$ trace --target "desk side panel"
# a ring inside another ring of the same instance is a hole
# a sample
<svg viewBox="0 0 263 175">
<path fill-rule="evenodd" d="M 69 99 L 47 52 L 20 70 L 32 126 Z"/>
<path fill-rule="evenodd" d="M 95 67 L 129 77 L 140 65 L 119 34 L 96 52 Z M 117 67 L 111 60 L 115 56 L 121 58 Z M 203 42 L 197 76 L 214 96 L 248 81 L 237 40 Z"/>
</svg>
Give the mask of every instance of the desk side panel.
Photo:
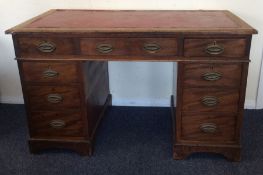
<svg viewBox="0 0 263 175">
<path fill-rule="evenodd" d="M 97 126 L 98 126 L 106 106 L 107 99 L 110 93 L 109 90 L 109 85 L 108 66 L 108 62 L 104 62 L 86 61 L 87 62 L 83 62 L 83 71 L 84 83 L 85 99 L 87 112 L 88 124 L 89 136 L 92 140 L 93 139 Z"/>
</svg>

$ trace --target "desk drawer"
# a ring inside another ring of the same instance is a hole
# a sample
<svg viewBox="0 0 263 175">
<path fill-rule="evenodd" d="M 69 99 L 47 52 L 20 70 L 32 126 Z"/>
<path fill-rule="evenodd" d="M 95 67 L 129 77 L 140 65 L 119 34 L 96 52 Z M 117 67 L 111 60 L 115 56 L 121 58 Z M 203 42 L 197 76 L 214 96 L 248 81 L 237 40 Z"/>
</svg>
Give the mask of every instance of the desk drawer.
<svg viewBox="0 0 263 175">
<path fill-rule="evenodd" d="M 219 39 L 216 38 L 212 39 L 185 39 L 184 42 L 184 56 L 189 57 L 245 57 L 246 55 L 246 47 L 247 49 L 246 43 L 246 39 Z"/>
<path fill-rule="evenodd" d="M 31 37 L 19 37 L 18 40 L 18 46 L 17 50 L 20 56 L 23 57 L 32 57 L 30 58 L 39 57 L 53 57 L 51 56 L 58 57 L 64 55 L 72 55 L 74 52 L 74 47 L 72 39 L 68 38 L 64 38 L 52 37 L 54 38 L 48 37 L 33 37 L 29 36 Z"/>
<path fill-rule="evenodd" d="M 74 86 L 30 86 L 26 87 L 26 90 L 28 97 L 31 110 L 48 110 L 53 109 L 51 110 L 62 109 L 76 109 L 80 108 L 81 101 L 80 98 L 80 92 L 78 87 Z"/>
<path fill-rule="evenodd" d="M 131 39 L 131 54 L 134 55 L 156 56 L 176 56 L 178 53 L 178 48 L 177 39 L 175 38 L 133 38 L 135 39 Z"/>
<path fill-rule="evenodd" d="M 204 114 L 196 113 L 194 114 L 187 114 L 182 116 L 182 139 L 184 140 L 199 141 L 205 141 L 209 142 L 216 141 L 234 141 L 235 137 L 236 125 L 236 118 L 235 116 L 231 114 L 218 113 Z"/>
<path fill-rule="evenodd" d="M 78 82 L 78 65 L 75 63 L 68 63 L 48 62 L 22 62 L 21 65 L 22 72 L 24 79 L 24 81 L 29 82 L 35 82 L 64 83 Z"/>
<path fill-rule="evenodd" d="M 31 131 L 30 135 L 33 137 L 43 137 L 47 138 L 52 137 L 83 137 L 84 135 L 84 130 L 83 132 L 84 127 L 83 122 L 81 119 L 81 112 L 71 111 L 37 111 L 35 112 L 31 112 L 29 123 L 30 123 L 30 131 Z"/>
<path fill-rule="evenodd" d="M 224 88 L 219 89 L 215 88 L 185 88 L 184 90 L 183 88 L 182 103 L 183 101 L 182 106 L 183 111 L 205 112 L 214 112 L 218 111 L 227 112 L 237 112 L 238 110 L 239 95 L 239 91 L 235 89 L 228 89 L 228 90 Z"/>
<path fill-rule="evenodd" d="M 138 55 L 161 56 L 168 56 L 177 55 L 178 49 L 177 43 L 177 39 L 175 38 L 100 38 L 84 38 L 80 40 L 81 53 L 84 55 L 126 55 Z"/>
<path fill-rule="evenodd" d="M 128 44 L 126 39 L 124 38 L 83 38 L 80 40 L 80 44 L 81 54 L 86 55 L 124 55 L 128 54 Z"/>
<path fill-rule="evenodd" d="M 241 79 L 242 67 L 241 63 L 225 64 L 221 63 L 201 64 L 196 63 L 198 64 L 183 64 L 183 79 L 182 79 L 184 86 L 189 87 L 203 87 L 207 86 L 212 87 L 234 87 L 239 88 Z"/>
</svg>

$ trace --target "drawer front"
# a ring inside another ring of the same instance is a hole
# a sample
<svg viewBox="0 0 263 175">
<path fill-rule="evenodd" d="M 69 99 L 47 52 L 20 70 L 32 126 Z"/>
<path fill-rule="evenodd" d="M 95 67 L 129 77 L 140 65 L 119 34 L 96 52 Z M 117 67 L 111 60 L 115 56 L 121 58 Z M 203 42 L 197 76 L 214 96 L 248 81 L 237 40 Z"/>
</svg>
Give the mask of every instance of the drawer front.
<svg viewBox="0 0 263 175">
<path fill-rule="evenodd" d="M 66 87 L 60 86 L 27 86 L 26 89 L 30 105 L 31 110 L 46 110 L 53 109 L 51 110 L 62 109 L 76 109 L 80 108 L 80 103 L 81 105 L 80 98 L 80 92 L 78 88 L 79 87 L 72 87 L 64 86 Z"/>
<path fill-rule="evenodd" d="M 177 39 L 175 38 L 100 38 L 102 39 L 96 38 L 86 38 L 80 40 L 81 53 L 85 55 L 120 55 L 118 56 L 125 55 L 143 55 L 148 56 L 146 55 L 152 56 L 156 55 L 157 56 L 168 56 L 177 55 L 178 49 L 177 43 Z"/>
<path fill-rule="evenodd" d="M 21 65 L 24 81 L 29 82 L 44 82 L 63 83 L 78 82 L 78 68 L 76 63 L 64 63 L 44 62 L 22 62 Z"/>
<path fill-rule="evenodd" d="M 31 112 L 30 118 L 29 123 L 30 121 L 30 128 L 31 134 L 30 132 L 31 137 L 66 137 L 64 136 L 71 137 L 83 137 L 84 135 L 84 129 L 83 122 L 81 119 L 81 114 L 80 112 L 70 111 L 62 111 L 64 112 L 58 111 L 37 111 L 35 112 Z"/>
<path fill-rule="evenodd" d="M 136 38 L 132 39 L 131 40 L 131 47 L 130 45 L 131 54 L 134 55 L 156 56 L 176 56 L 178 53 L 178 48 L 177 39 L 175 38 Z"/>
<path fill-rule="evenodd" d="M 128 44 L 125 38 L 84 38 L 80 40 L 80 46 L 81 54 L 86 55 L 124 55 L 128 54 Z"/>
<path fill-rule="evenodd" d="M 239 93 L 238 90 L 232 90 L 212 88 L 184 88 L 183 90 L 182 103 L 182 107 L 183 111 L 205 112 L 213 112 L 217 111 L 230 112 L 237 112 L 238 110 Z"/>
<path fill-rule="evenodd" d="M 216 39 L 185 39 L 184 42 L 184 56 L 189 57 L 245 57 L 246 55 L 246 39 L 218 39 L 214 38 Z"/>
<path fill-rule="evenodd" d="M 72 40 L 68 38 L 62 38 L 36 37 L 22 37 L 18 38 L 18 51 L 20 56 L 23 57 L 53 57 L 51 56 L 58 57 L 64 55 L 73 55 L 74 52 L 74 48 Z"/>
<path fill-rule="evenodd" d="M 183 67 L 183 79 L 182 79 L 184 86 L 191 87 L 189 86 L 196 87 L 208 86 L 213 87 L 217 86 L 220 87 L 234 87 L 239 88 L 240 86 L 241 77 L 242 69 L 242 65 L 238 63 L 232 64 L 224 64 L 217 63 L 213 64 L 184 64 Z"/>
<path fill-rule="evenodd" d="M 222 114 L 218 113 L 204 114 L 194 113 L 196 114 L 188 115 L 184 115 L 183 113 L 182 120 L 182 139 L 184 140 L 199 141 L 205 141 L 209 142 L 214 141 L 233 141 L 235 140 L 236 132 L 235 134 L 236 128 L 236 118 L 234 115 L 230 114 Z"/>
</svg>

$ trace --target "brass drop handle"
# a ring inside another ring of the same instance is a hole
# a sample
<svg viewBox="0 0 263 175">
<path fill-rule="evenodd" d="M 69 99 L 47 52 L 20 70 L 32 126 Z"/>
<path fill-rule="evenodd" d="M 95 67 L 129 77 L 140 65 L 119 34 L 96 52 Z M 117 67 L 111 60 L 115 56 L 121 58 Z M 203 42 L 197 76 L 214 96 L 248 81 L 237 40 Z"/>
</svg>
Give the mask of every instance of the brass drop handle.
<svg viewBox="0 0 263 175">
<path fill-rule="evenodd" d="M 57 129 L 59 129 L 64 128 L 66 124 L 65 121 L 61 120 L 53 120 L 49 123 L 50 127 Z"/>
<path fill-rule="evenodd" d="M 221 79 L 222 75 L 221 73 L 217 72 L 206 72 L 208 73 L 204 73 L 202 76 L 203 79 L 207 81 L 215 81 Z"/>
<path fill-rule="evenodd" d="M 113 46 L 110 44 L 102 43 L 104 44 L 99 44 L 96 49 L 97 49 L 97 51 L 104 54 L 109 53 L 113 51 Z"/>
<path fill-rule="evenodd" d="M 145 45 L 144 43 L 143 49 L 148 52 L 150 53 L 154 53 L 158 52 L 161 48 L 158 44 L 154 43 L 146 43 Z"/>
<path fill-rule="evenodd" d="M 53 43 L 45 41 L 41 42 L 38 46 L 38 50 L 41 52 L 46 53 L 50 53 L 56 50 L 56 45 Z"/>
<path fill-rule="evenodd" d="M 59 75 L 59 73 L 57 71 L 53 70 L 50 68 L 49 68 L 42 73 L 43 75 L 43 77 L 48 78 L 52 78 L 60 76 Z"/>
<path fill-rule="evenodd" d="M 47 97 L 47 101 L 54 104 L 59 103 L 63 101 L 63 96 L 59 94 L 49 94 Z"/>
<path fill-rule="evenodd" d="M 206 96 L 201 99 L 203 105 L 208 106 L 206 107 L 211 107 L 216 106 L 219 102 L 218 98 L 214 96 Z"/>
<path fill-rule="evenodd" d="M 200 130 L 205 133 L 209 133 L 212 134 L 217 132 L 218 130 L 218 128 L 216 124 L 212 123 L 204 123 L 200 125 Z"/>
<path fill-rule="evenodd" d="M 223 53 L 224 51 L 224 47 L 216 43 L 218 42 L 214 41 L 213 44 L 209 44 L 205 49 L 205 52 L 211 55 L 219 55 Z"/>
</svg>

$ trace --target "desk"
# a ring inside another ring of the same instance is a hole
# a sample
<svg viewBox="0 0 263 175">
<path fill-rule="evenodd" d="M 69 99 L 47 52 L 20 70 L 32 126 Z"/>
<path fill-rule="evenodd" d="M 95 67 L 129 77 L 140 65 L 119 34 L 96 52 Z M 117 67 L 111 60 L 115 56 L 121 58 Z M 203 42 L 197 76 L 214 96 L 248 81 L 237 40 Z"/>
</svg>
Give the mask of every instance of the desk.
<svg viewBox="0 0 263 175">
<path fill-rule="evenodd" d="M 240 136 L 245 96 L 251 36 L 258 32 L 229 11 L 121 11 L 79 10 L 51 10 L 5 32 L 12 34 L 21 80 L 27 113 L 30 138 L 28 143 L 32 153 L 49 148 L 66 148 L 74 150 L 82 154 L 91 156 L 96 130 L 107 107 L 111 104 L 111 96 L 109 90 L 108 61 L 169 61 L 178 62 L 177 90 L 174 90 L 171 99 L 171 103 L 174 131 L 173 155 L 174 159 L 182 159 L 195 152 L 208 152 L 219 153 L 232 160 L 236 161 L 240 160 Z M 176 113 L 174 103 L 175 99 L 177 103 Z"/>
</svg>

